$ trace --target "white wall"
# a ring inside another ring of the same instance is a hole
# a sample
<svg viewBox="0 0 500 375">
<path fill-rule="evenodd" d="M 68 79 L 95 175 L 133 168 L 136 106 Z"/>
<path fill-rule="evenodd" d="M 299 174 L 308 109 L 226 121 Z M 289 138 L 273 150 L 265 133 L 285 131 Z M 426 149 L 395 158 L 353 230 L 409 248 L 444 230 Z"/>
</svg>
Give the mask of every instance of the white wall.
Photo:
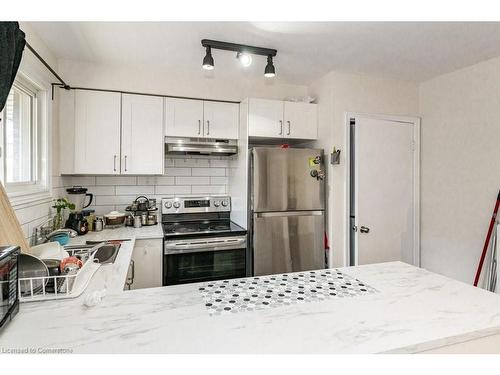
<svg viewBox="0 0 500 375">
<path fill-rule="evenodd" d="M 421 218 L 421 234 L 422 266 L 432 271 L 440 273 L 468 283 L 472 283 L 496 197 L 500 188 L 500 57 L 455 72 L 440 76 L 421 84 L 420 89 L 420 108 L 422 115 L 422 133 Z"/>
<path fill-rule="evenodd" d="M 244 74 L 238 77 L 228 77 L 219 72 L 208 73 L 200 68 L 199 72 L 191 72 L 183 74 L 178 72 L 173 73 L 164 70 L 145 68 L 141 69 L 122 66 L 100 65 L 69 60 L 59 60 L 58 64 L 60 73 L 70 85 L 83 87 L 129 91 L 166 95 L 225 100 L 240 101 L 247 97 L 257 97 L 283 99 L 287 97 L 300 97 L 307 94 L 307 86 L 282 84 L 278 80 L 270 80 L 263 77 L 259 80 L 251 80 L 246 78 Z"/>
<path fill-rule="evenodd" d="M 332 266 L 342 266 L 347 264 L 345 257 L 346 225 L 345 221 L 346 199 L 345 183 L 346 179 L 346 154 L 345 113 L 352 112 L 413 116 L 418 115 L 418 87 L 417 83 L 375 77 L 364 75 L 332 72 L 312 83 L 309 89 L 310 94 L 318 98 L 319 112 L 319 127 L 317 147 L 324 148 L 327 156 L 334 147 L 341 150 L 341 157 L 340 164 L 334 166 L 328 164 L 327 200 L 329 216 L 327 225 L 330 242 Z"/>
</svg>

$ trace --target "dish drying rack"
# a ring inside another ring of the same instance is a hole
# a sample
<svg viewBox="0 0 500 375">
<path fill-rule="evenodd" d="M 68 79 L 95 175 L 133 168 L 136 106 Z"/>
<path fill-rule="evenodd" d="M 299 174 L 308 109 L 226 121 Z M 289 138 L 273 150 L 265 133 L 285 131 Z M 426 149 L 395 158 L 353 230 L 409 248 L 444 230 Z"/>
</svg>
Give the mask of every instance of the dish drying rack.
<svg viewBox="0 0 500 375">
<path fill-rule="evenodd" d="M 83 266 L 74 274 L 21 278 L 18 279 L 19 302 L 29 302 L 75 298 L 81 295 L 87 287 L 92 277 L 101 265 L 94 257 L 96 251 L 101 244 L 97 244 L 90 248 L 82 246 L 77 246 L 65 248 L 69 255 L 77 257 L 83 262 Z"/>
</svg>

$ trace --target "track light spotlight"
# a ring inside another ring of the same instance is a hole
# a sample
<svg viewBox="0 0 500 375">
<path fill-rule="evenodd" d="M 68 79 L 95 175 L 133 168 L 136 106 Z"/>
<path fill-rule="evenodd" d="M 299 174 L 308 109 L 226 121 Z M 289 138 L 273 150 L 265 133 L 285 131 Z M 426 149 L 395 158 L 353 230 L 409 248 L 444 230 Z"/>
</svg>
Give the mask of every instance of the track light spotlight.
<svg viewBox="0 0 500 375">
<path fill-rule="evenodd" d="M 206 54 L 203 60 L 203 66 L 202 64 L 203 69 L 208 70 L 213 70 L 214 68 L 214 60 L 211 54 L 211 47 L 206 47 Z"/>
<path fill-rule="evenodd" d="M 270 78 L 275 77 L 276 73 L 275 72 L 275 68 L 273 64 L 272 57 L 273 56 L 268 56 L 267 59 L 267 64 L 265 68 L 265 71 L 264 76 L 268 78 Z"/>
<path fill-rule="evenodd" d="M 250 66 L 252 62 L 252 56 L 246 53 L 238 52 L 236 56 L 242 65 L 242 66 L 246 67 Z"/>
</svg>

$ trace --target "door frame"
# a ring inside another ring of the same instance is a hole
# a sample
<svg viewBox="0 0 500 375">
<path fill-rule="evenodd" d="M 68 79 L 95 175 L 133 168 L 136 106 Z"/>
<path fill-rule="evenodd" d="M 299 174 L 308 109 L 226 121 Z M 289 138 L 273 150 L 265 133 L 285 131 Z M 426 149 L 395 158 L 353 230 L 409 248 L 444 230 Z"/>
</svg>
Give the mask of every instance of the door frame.
<svg viewBox="0 0 500 375">
<path fill-rule="evenodd" d="M 414 250 L 413 259 L 414 265 L 420 267 L 420 262 L 421 258 L 420 253 L 420 124 L 421 120 L 419 117 L 401 116 L 378 114 L 371 114 L 355 112 L 346 112 L 345 117 L 345 143 L 346 147 L 345 156 L 346 163 L 345 168 L 345 194 L 344 201 L 345 205 L 344 217 L 346 225 L 345 228 L 344 255 L 345 265 L 349 267 L 350 259 L 350 190 L 351 186 L 350 181 L 351 176 L 350 171 L 351 164 L 350 157 L 350 144 L 351 140 L 350 131 L 350 119 L 365 118 L 381 120 L 385 120 L 410 124 L 414 125 L 414 133 L 413 177 L 414 179 L 413 193 L 414 229 L 413 239 L 414 245 Z M 355 266 L 358 262 L 358 255 L 356 252 L 355 257 Z"/>
</svg>

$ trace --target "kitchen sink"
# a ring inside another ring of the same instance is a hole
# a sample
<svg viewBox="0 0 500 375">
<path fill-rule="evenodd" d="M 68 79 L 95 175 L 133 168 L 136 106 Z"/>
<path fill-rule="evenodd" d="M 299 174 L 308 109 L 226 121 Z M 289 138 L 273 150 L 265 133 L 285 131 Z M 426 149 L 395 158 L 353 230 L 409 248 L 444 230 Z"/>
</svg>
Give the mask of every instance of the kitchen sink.
<svg viewBox="0 0 500 375">
<path fill-rule="evenodd" d="M 99 263 L 104 264 L 114 263 L 115 260 L 118 254 L 119 248 L 120 248 L 120 244 L 107 244 L 100 246 L 94 253 L 94 259 L 98 260 Z"/>
<path fill-rule="evenodd" d="M 114 263 L 121 245 L 120 243 L 102 243 L 97 249 L 93 251 L 94 259 L 101 264 L 110 264 Z M 82 254 L 86 254 L 99 243 L 91 243 L 93 244 L 80 245 L 76 245 L 64 246 L 64 249 L 72 256 L 82 256 Z"/>
</svg>

